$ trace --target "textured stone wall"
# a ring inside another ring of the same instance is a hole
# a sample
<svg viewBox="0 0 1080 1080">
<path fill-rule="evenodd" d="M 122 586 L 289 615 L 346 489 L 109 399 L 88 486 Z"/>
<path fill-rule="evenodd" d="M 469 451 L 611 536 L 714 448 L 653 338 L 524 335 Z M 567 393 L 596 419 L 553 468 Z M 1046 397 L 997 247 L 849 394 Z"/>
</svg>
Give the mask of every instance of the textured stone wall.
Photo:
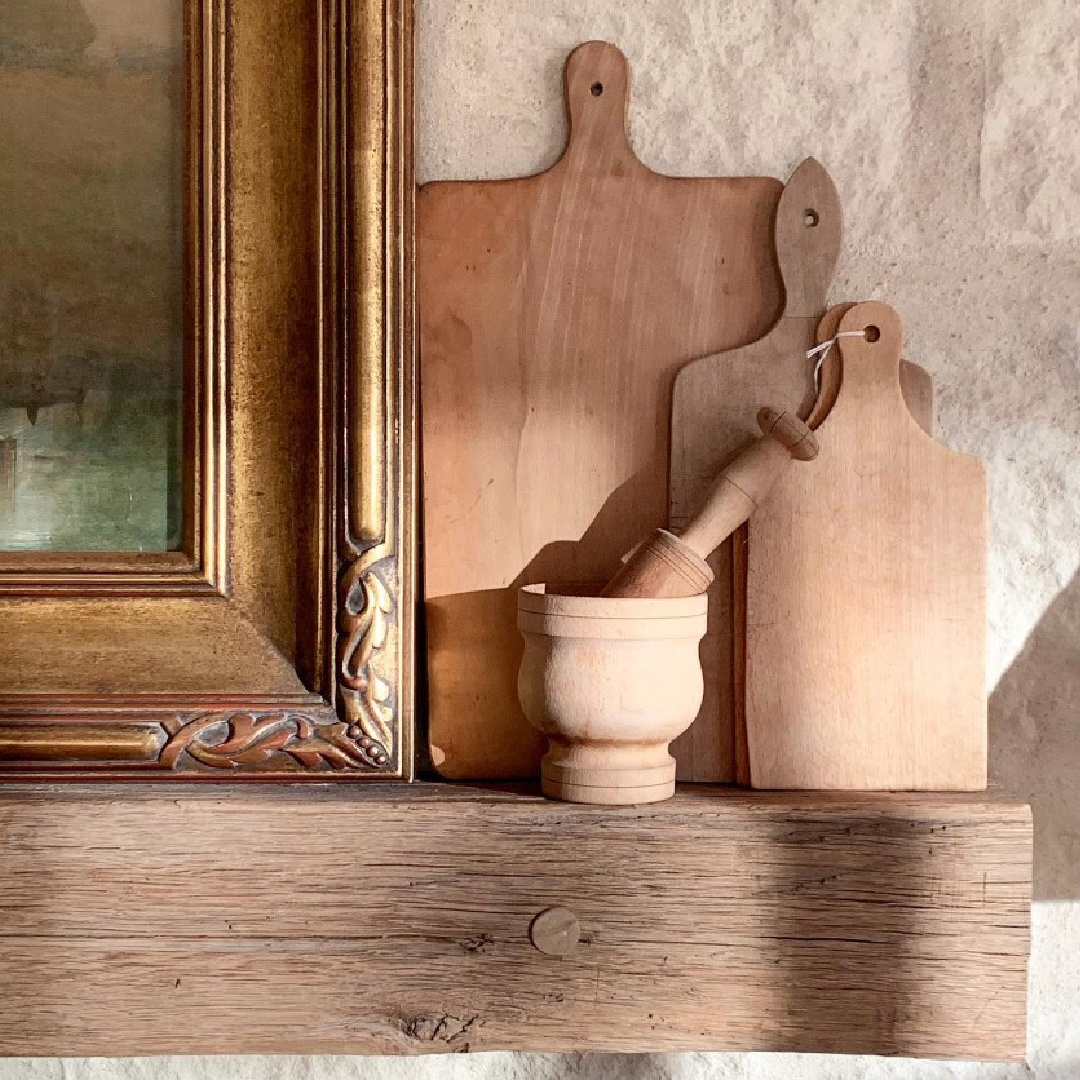
<svg viewBox="0 0 1080 1080">
<path fill-rule="evenodd" d="M 986 1064 L 767 1055 L 511 1056 L 423 1059 L 179 1059 L 139 1062 L 21 1062 L 0 1064 L 3 1080 L 55 1077 L 189 1080 L 427 1078 L 709 1080 L 944 1080 L 1079 1080 L 1080 1071 L 1080 207 L 1080 4 L 1067 0 L 418 0 L 418 178 L 500 177 L 537 171 L 555 160 L 564 136 L 560 75 L 565 54 L 580 41 L 601 37 L 620 45 L 634 66 L 631 136 L 644 162 L 672 174 L 787 174 L 808 153 L 820 157 L 837 181 L 845 209 L 847 235 L 833 299 L 883 298 L 897 306 L 906 324 L 908 355 L 936 377 L 940 438 L 988 460 L 992 525 L 989 680 L 993 783 L 1034 800 L 1037 832 L 1029 1029 L 1030 1069 Z"/>
</svg>

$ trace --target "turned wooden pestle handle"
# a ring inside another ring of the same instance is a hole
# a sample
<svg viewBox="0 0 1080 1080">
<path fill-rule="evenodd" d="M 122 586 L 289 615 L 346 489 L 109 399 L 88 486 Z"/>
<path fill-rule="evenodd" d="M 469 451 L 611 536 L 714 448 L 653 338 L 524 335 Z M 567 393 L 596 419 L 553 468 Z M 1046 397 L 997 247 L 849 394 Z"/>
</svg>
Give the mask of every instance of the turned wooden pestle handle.
<svg viewBox="0 0 1080 1080">
<path fill-rule="evenodd" d="M 787 464 L 793 460 L 813 460 L 819 449 L 813 432 L 793 413 L 763 407 L 756 418 L 764 435 L 735 458 L 712 483 L 702 504 L 680 537 L 660 528 L 638 546 L 600 594 L 607 597 L 669 597 L 694 595 L 707 589 L 714 577 L 705 560 L 711 552 L 752 514 Z"/>
</svg>

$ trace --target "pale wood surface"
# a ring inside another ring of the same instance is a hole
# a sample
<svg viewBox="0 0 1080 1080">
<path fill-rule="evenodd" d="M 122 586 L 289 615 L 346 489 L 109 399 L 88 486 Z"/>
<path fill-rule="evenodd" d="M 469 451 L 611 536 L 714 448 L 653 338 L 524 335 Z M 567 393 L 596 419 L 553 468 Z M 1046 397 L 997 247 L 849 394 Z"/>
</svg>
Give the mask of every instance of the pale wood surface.
<svg viewBox="0 0 1080 1080">
<path fill-rule="evenodd" d="M 657 529 L 638 545 L 604 588 L 602 596 L 636 598 L 690 596 L 705 592 L 714 578 L 706 560 L 667 529 Z"/>
<path fill-rule="evenodd" d="M 817 444 L 814 435 L 797 416 L 765 407 L 758 412 L 758 421 L 764 434 L 752 442 L 726 467 L 707 492 L 706 499 L 682 532 L 682 540 L 701 556 L 706 557 L 741 524 L 746 521 L 765 498 L 778 477 L 794 460 L 807 461 L 817 456 Z"/>
<path fill-rule="evenodd" d="M 701 703 L 702 685 L 698 646 L 707 624 L 705 593 L 661 598 L 560 595 L 542 586 L 524 586 L 519 593 L 518 626 L 526 643 L 517 686 L 522 707 L 527 719 L 550 739 L 540 766 L 543 793 L 566 801 L 606 805 L 634 805 L 668 799 L 675 793 L 675 764 L 667 745 L 691 723 Z"/>
<path fill-rule="evenodd" d="M 788 180 L 776 211 L 774 243 L 786 294 L 782 316 L 765 336 L 742 348 L 701 357 L 681 369 L 675 379 L 672 399 L 669 491 L 671 528 L 678 533 L 687 525 L 710 482 L 732 456 L 757 437 L 756 413 L 763 404 L 807 415 L 813 401 L 812 366 L 805 357 L 822 313 L 840 244 L 842 226 L 840 202 L 831 178 L 817 160 L 807 159 Z M 681 780 L 734 780 L 735 654 L 733 547 L 743 533 L 738 533 L 715 551 L 709 561 L 715 579 L 709 591 L 709 628 L 701 648 L 705 693 L 698 719 L 673 746 Z"/>
<path fill-rule="evenodd" d="M 560 161 L 541 175 L 504 181 L 431 183 L 417 194 L 417 252 L 423 452 L 425 573 L 431 751 L 435 766 L 451 777 L 535 776 L 543 744 L 522 717 L 514 687 L 523 645 L 514 627 L 514 585 L 549 580 L 607 581 L 626 552 L 651 529 L 666 524 L 670 384 L 678 367 L 692 358 L 758 338 L 779 315 L 781 290 L 770 240 L 780 184 L 772 178 L 668 178 L 652 172 L 635 157 L 625 132 L 629 69 L 615 47 L 594 41 L 575 49 L 565 69 L 570 138 Z"/>
<path fill-rule="evenodd" d="M 1023 1059 L 1032 828 L 1028 808 L 969 796 L 750 794 L 696 786 L 655 807 L 606 810 L 549 803 L 535 797 L 422 785 L 409 789 L 190 791 L 118 789 L 11 790 L 0 795 L 0 1053 L 23 1055 L 112 1055 L 209 1052 L 380 1053 L 469 1050 L 592 1050 L 763 1049 Z M 565 907 L 580 923 L 580 942 L 565 959 L 543 954 L 530 942 L 530 923 L 551 906 Z"/>
<path fill-rule="evenodd" d="M 934 410 L 933 381 L 928 371 L 917 364 L 901 359 L 899 377 L 902 396 L 912 417 L 922 430 L 932 437 L 934 429 Z M 806 422 L 809 427 L 816 430 L 828 415 L 838 395 L 842 378 L 842 366 L 839 349 L 834 346 L 826 355 L 820 371 L 820 388 Z M 822 317 L 817 330 L 816 343 L 820 344 L 830 340 L 837 334 L 843 316 L 855 305 L 849 301 L 831 306 Z"/>
<path fill-rule="evenodd" d="M 751 785 L 750 768 L 747 745 L 745 704 L 747 649 L 746 645 L 747 531 L 744 527 L 732 547 L 732 630 L 734 642 L 734 661 L 732 669 L 732 702 L 735 737 L 735 780 L 742 785 Z M 932 436 L 934 403 L 932 378 L 926 370 L 905 360 L 900 361 L 900 388 L 909 412 L 921 429 Z M 806 424 L 815 431 L 824 420 L 835 402 L 841 386 L 842 367 L 840 350 L 835 346 L 825 353 L 819 375 L 819 388 Z M 855 304 L 846 302 L 832 306 L 822 317 L 817 329 L 816 344 L 832 341 L 839 329 L 843 317 Z M 722 737 L 732 717 L 724 715 L 719 718 L 710 718 L 713 726 L 698 736 L 699 746 L 710 733 L 713 738 Z M 695 779 L 713 780 L 726 779 L 704 771 L 711 758 L 703 754 L 684 767 L 696 766 Z"/>
<path fill-rule="evenodd" d="M 580 941 L 580 923 L 576 916 L 566 908 L 552 907 L 541 912 L 530 925 L 530 940 L 538 950 L 548 955 L 561 956 L 569 955 L 576 950 Z"/>
<path fill-rule="evenodd" d="M 841 320 L 841 330 L 879 329 L 878 340 L 842 339 L 842 381 L 836 402 L 819 428 L 820 455 L 811 468 L 786 472 L 749 525 L 747 615 L 746 719 L 752 783 L 759 788 L 817 788 L 981 789 L 986 785 L 985 606 L 987 508 L 985 470 L 980 459 L 950 451 L 921 430 L 908 411 L 899 386 L 901 327 L 898 315 L 884 303 L 855 305 Z"/>
<path fill-rule="evenodd" d="M 833 334 L 846 305 L 822 315 L 841 237 L 842 217 L 838 196 L 827 171 L 810 158 L 791 176 L 777 209 L 775 243 L 786 294 L 783 316 L 767 334 L 747 347 L 701 358 L 685 366 L 676 377 L 672 402 L 671 439 L 670 516 L 672 529 L 684 529 L 702 497 L 703 490 L 729 459 L 756 437 L 755 415 L 762 404 L 795 411 L 816 428 L 825 406 L 815 407 L 813 364 L 804 354 L 814 342 L 819 318 L 830 333 L 817 335 L 818 342 Z M 744 527 L 718 549 L 708 561 L 715 578 L 710 590 L 709 630 L 701 646 L 706 695 L 696 722 L 673 746 L 680 780 L 749 782 L 742 742 L 746 531 Z M 914 416 L 930 431 L 932 423 L 932 381 L 924 370 L 904 361 L 902 384 Z M 836 349 L 827 356 L 822 375 L 823 392 L 830 405 L 840 376 Z"/>
</svg>

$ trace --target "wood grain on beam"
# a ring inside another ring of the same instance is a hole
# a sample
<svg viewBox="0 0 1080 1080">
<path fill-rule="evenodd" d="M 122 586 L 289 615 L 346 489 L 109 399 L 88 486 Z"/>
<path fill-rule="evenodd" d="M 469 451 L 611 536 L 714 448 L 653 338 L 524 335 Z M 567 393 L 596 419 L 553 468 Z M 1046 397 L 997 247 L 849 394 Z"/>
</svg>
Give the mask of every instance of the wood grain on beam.
<svg viewBox="0 0 1080 1080">
<path fill-rule="evenodd" d="M 793 1050 L 1011 1059 L 1023 1058 L 1031 869 L 1031 822 L 1028 807 L 971 796 L 751 794 L 699 787 L 655 807 L 608 810 L 551 803 L 529 795 L 423 785 L 405 789 L 221 791 L 106 789 L 7 789 L 0 804 L 0 1053 L 20 1055 L 118 1055 L 208 1052 L 385 1053 L 467 1050 Z M 530 925 L 540 912 L 557 904 L 580 922 L 580 944 L 565 957 L 545 955 L 530 943 Z"/>
</svg>

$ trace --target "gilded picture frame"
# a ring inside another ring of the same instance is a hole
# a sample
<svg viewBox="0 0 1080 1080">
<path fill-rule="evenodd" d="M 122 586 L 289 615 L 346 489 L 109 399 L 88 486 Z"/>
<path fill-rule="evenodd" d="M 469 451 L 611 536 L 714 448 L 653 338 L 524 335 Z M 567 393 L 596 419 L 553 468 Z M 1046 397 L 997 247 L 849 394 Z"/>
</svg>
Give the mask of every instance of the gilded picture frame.
<svg viewBox="0 0 1080 1080">
<path fill-rule="evenodd" d="M 4 780 L 327 781 L 411 779 L 413 754 L 414 481 L 411 114 L 412 24 L 408 0 L 263 0 L 259 3 L 187 0 L 187 21 L 185 542 L 182 551 L 153 554 L 0 552 L 0 775 Z"/>
</svg>

